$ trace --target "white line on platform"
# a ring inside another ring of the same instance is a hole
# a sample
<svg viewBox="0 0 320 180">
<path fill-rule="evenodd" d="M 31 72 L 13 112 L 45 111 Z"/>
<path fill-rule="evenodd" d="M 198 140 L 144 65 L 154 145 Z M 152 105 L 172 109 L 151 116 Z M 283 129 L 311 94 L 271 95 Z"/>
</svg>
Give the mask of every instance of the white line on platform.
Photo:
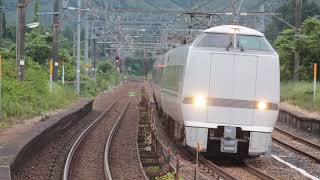
<svg viewBox="0 0 320 180">
<path fill-rule="evenodd" d="M 304 170 L 295 166 L 294 165 L 290 163 L 285 161 L 279 157 L 275 155 L 271 155 L 271 157 L 272 157 L 276 160 L 288 166 L 293 169 L 294 169 L 305 176 L 313 180 L 320 180 L 320 179 L 310 174 Z"/>
</svg>

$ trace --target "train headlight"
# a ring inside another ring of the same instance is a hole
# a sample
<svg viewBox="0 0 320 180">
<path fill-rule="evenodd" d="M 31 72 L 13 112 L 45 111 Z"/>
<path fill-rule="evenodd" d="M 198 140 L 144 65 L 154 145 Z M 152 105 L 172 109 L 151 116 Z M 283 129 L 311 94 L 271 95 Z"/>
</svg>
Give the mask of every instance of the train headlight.
<svg viewBox="0 0 320 180">
<path fill-rule="evenodd" d="M 201 108 L 206 107 L 207 103 L 207 101 L 206 97 L 202 96 L 197 96 L 193 97 L 193 103 L 195 106 L 200 108 L 201 106 Z"/>
<path fill-rule="evenodd" d="M 266 102 L 262 101 L 259 101 L 257 104 L 257 108 L 260 110 L 266 110 L 268 106 Z"/>
</svg>

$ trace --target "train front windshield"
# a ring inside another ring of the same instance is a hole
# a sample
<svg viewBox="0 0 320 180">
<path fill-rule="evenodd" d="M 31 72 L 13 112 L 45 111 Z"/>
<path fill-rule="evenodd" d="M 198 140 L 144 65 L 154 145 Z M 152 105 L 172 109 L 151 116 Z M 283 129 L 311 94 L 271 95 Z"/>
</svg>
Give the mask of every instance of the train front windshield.
<svg viewBox="0 0 320 180">
<path fill-rule="evenodd" d="M 228 48 L 231 44 L 233 47 L 233 39 L 234 35 L 232 34 L 212 33 L 204 33 L 200 38 L 195 44 L 195 46 L 202 47 L 207 47 L 224 48 Z M 237 42 L 236 46 L 245 50 L 249 50 L 268 51 L 273 51 L 273 49 L 266 39 L 266 38 L 262 36 L 258 36 L 246 35 L 237 34 L 236 37 L 236 42 Z"/>
</svg>

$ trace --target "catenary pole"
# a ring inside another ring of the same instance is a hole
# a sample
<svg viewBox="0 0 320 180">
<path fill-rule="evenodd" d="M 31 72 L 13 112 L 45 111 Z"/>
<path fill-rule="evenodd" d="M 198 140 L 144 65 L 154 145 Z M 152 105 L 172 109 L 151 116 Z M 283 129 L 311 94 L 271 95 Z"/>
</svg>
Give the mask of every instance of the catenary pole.
<svg viewBox="0 0 320 180">
<path fill-rule="evenodd" d="M 302 0 L 296 0 L 296 4 L 295 19 L 295 38 L 298 40 L 301 34 L 301 30 L 302 16 Z M 300 56 L 299 52 L 294 51 L 294 80 L 299 80 L 299 74 L 300 60 Z"/>
<path fill-rule="evenodd" d="M 85 44 L 84 58 L 84 62 L 86 66 L 86 72 L 88 73 L 89 70 L 88 65 L 89 64 L 88 59 L 89 44 L 88 40 L 89 42 L 89 27 L 88 18 L 86 18 L 85 22 L 84 26 L 85 24 L 85 42 L 84 46 Z"/>
<path fill-rule="evenodd" d="M 58 80 L 58 76 L 59 58 L 59 54 L 58 56 L 59 50 L 59 31 L 60 27 L 59 22 L 59 18 L 60 0 L 54 0 L 54 7 L 53 24 L 53 66 L 53 71 L 52 80 L 54 81 Z"/>
<path fill-rule="evenodd" d="M 81 9 L 80 11 L 81 5 L 81 0 L 78 0 L 78 12 L 77 29 L 77 52 L 76 69 L 76 90 L 78 95 L 80 95 L 80 48 L 81 32 Z"/>
<path fill-rule="evenodd" d="M 93 39 L 93 68 L 92 68 L 94 80 L 96 80 L 96 69 L 97 71 L 96 66 L 97 51 L 97 39 L 95 39 L 97 38 Z"/>
<path fill-rule="evenodd" d="M 26 15 L 26 11 L 27 1 L 25 0 L 17 0 L 17 20 L 16 39 L 16 67 L 17 65 L 16 71 L 17 75 L 17 79 L 21 81 L 24 79 L 25 59 L 25 33 Z"/>
</svg>

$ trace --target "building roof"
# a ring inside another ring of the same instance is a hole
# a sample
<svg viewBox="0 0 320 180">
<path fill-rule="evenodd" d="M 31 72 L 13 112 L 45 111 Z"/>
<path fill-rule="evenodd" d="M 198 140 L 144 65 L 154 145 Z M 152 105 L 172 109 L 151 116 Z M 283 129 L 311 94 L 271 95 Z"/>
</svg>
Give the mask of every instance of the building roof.
<svg viewBox="0 0 320 180">
<path fill-rule="evenodd" d="M 234 34 L 236 31 L 236 34 L 250 35 L 257 36 L 265 36 L 262 33 L 253 29 L 242 26 L 234 25 L 221 25 L 223 26 L 218 26 L 210 28 L 204 31 L 204 32 L 217 33 Z"/>
</svg>

